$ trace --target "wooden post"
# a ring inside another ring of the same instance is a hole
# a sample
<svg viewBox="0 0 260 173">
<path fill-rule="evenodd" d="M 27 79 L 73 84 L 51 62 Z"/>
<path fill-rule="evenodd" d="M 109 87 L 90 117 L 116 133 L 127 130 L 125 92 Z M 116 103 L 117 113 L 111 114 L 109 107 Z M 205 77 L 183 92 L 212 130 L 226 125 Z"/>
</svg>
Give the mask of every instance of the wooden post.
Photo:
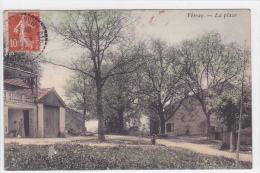
<svg viewBox="0 0 260 173">
<path fill-rule="evenodd" d="M 244 62 L 242 81 L 241 96 L 240 114 L 239 119 L 239 123 L 238 138 L 237 143 L 236 158 L 236 168 L 239 168 L 239 158 L 240 146 L 241 134 L 242 122 L 243 106 L 243 89 L 244 85 L 243 87 L 244 79 L 245 63 L 245 57 L 242 58 L 244 58 Z"/>
<path fill-rule="evenodd" d="M 233 152 L 235 151 L 235 147 L 236 139 L 235 134 L 236 136 L 236 128 L 235 124 L 231 126 L 230 137 L 230 151 Z"/>
</svg>

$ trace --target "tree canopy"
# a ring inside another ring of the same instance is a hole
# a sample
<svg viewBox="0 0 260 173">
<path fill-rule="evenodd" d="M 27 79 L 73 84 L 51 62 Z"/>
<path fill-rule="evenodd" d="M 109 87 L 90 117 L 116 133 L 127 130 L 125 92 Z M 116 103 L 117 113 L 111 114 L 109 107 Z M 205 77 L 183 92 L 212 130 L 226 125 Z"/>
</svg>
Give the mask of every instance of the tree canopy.
<svg viewBox="0 0 260 173">
<path fill-rule="evenodd" d="M 51 26 L 55 33 L 60 35 L 70 44 L 82 47 L 86 52 L 85 57 L 78 62 L 74 62 L 66 65 L 59 63 L 52 63 L 56 65 L 62 66 L 72 70 L 78 71 L 86 75 L 95 81 L 96 99 L 96 112 L 99 123 L 98 124 L 98 134 L 100 140 L 104 140 L 104 126 L 103 103 L 103 92 L 102 94 L 103 87 L 107 79 L 115 75 L 119 75 L 133 72 L 140 67 L 138 59 L 141 55 L 139 51 L 133 51 L 130 55 L 125 53 L 129 51 L 129 49 L 125 49 L 129 39 L 126 34 L 124 28 L 131 22 L 127 12 L 124 12 L 116 10 L 107 10 L 103 11 L 93 10 L 87 11 L 67 11 L 62 15 L 59 16 L 62 18 L 58 24 L 52 23 Z M 87 69 L 82 69 L 80 65 L 90 61 L 91 68 Z M 126 64 L 128 64 L 127 68 L 119 68 Z M 115 53 L 119 51 L 119 54 Z"/>
<path fill-rule="evenodd" d="M 192 95 L 197 98 L 201 105 L 203 111 L 207 119 L 207 137 L 210 133 L 210 117 L 214 112 L 210 102 L 217 96 L 223 92 L 227 82 L 233 82 L 237 80 L 242 71 L 243 67 L 243 60 L 242 62 L 243 53 L 237 44 L 233 43 L 227 45 L 223 44 L 220 34 L 213 32 L 209 32 L 200 37 L 195 40 L 188 40 L 183 42 L 179 54 L 183 67 L 185 73 L 185 77 L 186 85 Z"/>
</svg>

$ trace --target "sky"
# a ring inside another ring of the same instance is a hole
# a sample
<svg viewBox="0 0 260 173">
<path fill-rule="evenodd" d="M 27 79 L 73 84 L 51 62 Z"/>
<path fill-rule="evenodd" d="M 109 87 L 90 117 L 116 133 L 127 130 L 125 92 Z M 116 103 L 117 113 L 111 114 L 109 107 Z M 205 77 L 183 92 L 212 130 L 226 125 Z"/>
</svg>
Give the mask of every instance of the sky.
<svg viewBox="0 0 260 173">
<path fill-rule="evenodd" d="M 183 40 L 190 39 L 194 39 L 206 32 L 213 31 L 220 33 L 225 44 L 232 42 L 237 42 L 243 49 L 246 39 L 246 47 L 250 49 L 251 36 L 250 10 L 137 10 L 132 12 L 133 18 L 139 18 L 135 24 L 126 30 L 139 40 L 148 40 L 151 38 L 159 38 L 171 45 L 178 46 Z M 52 31 L 47 28 L 49 40 L 47 45 L 43 53 L 43 56 L 54 61 L 65 63 L 72 61 L 82 55 L 83 50 L 80 48 L 75 46 L 71 48 L 65 48 L 63 38 L 55 35 Z M 49 88 L 54 87 L 56 91 L 60 94 L 62 98 L 66 101 L 64 94 L 64 86 L 66 86 L 66 80 L 70 77 L 73 72 L 70 70 L 48 64 L 42 64 L 43 72 L 41 83 L 41 88 Z M 41 21 L 48 23 L 50 20 L 54 21 L 59 21 L 58 12 L 56 13 L 52 11 L 41 11 Z"/>
</svg>

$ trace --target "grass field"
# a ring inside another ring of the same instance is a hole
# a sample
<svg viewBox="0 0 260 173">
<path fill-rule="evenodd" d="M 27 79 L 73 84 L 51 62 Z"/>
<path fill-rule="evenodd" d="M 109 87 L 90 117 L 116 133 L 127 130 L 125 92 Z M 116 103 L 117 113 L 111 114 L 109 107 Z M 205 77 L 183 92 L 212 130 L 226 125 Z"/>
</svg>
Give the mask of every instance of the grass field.
<svg viewBox="0 0 260 173">
<path fill-rule="evenodd" d="M 128 145 L 151 145 L 150 139 L 149 141 L 140 139 L 140 140 L 123 139 L 112 139 L 108 137 L 107 137 L 105 141 L 102 142 L 105 143 L 115 144 Z M 80 140 L 72 140 L 72 142 L 89 143 L 97 143 L 101 142 L 97 139 L 97 137 L 93 138 L 88 138 Z"/>
<path fill-rule="evenodd" d="M 8 144 L 5 147 L 5 170 L 96 170 L 119 169 L 125 169 L 129 170 L 136 169 L 148 170 L 153 169 L 234 169 L 235 162 L 233 159 L 229 159 L 222 157 L 217 157 L 199 154 L 185 150 L 181 151 L 171 150 L 163 146 L 159 146 L 152 148 L 128 147 L 127 146 L 109 147 L 91 147 L 86 145 L 72 144 L 58 144 L 54 145 L 55 149 L 58 152 L 52 157 L 48 157 L 49 146 L 24 145 Z M 252 162 L 241 162 L 241 169 L 252 169 Z"/>
</svg>

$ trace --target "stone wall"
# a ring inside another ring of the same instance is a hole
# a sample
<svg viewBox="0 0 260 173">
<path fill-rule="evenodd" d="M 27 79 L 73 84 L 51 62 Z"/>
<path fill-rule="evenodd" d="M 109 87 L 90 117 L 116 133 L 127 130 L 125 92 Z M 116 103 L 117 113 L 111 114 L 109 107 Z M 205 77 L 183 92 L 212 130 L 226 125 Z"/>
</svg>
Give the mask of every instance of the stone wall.
<svg viewBox="0 0 260 173">
<path fill-rule="evenodd" d="M 83 121 L 82 123 L 83 119 L 83 115 L 80 113 L 70 108 L 66 108 L 65 112 L 65 116 L 66 128 L 67 129 L 71 126 L 75 127 L 78 130 L 82 132 L 84 131 L 84 129 L 82 125 Z"/>
</svg>

